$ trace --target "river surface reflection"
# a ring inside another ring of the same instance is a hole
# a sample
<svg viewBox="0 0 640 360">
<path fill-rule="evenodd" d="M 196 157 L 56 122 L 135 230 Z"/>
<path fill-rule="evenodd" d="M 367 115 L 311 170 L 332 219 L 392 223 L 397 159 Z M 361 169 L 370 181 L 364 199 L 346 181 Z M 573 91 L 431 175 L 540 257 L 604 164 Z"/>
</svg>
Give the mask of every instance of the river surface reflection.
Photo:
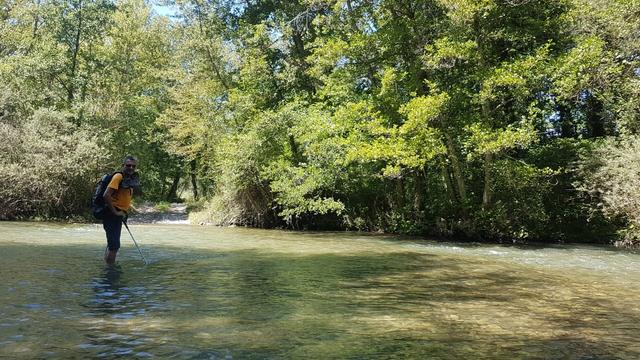
<svg viewBox="0 0 640 360">
<path fill-rule="evenodd" d="M 308 233 L 168 225 L 139 225 L 130 227 L 150 263 L 145 266 L 130 239 L 123 233 L 123 247 L 116 267 L 103 265 L 104 237 L 101 226 L 3 222 L 0 227 L 0 358 L 24 359 L 145 358 L 208 359 L 464 359 L 640 359 L 640 255 L 605 247 L 577 246 L 511 246 L 439 243 L 412 238 L 348 233 Z"/>
</svg>

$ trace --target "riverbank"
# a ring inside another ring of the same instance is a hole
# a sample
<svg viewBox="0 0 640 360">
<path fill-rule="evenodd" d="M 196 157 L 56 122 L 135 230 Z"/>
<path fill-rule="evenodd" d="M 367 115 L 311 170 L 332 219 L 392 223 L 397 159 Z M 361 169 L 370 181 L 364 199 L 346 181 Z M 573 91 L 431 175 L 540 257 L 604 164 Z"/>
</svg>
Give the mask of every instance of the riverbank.
<svg viewBox="0 0 640 360">
<path fill-rule="evenodd" d="M 188 206 L 184 203 L 171 203 L 163 202 L 157 203 L 148 201 L 135 205 L 135 210 L 130 213 L 128 224 L 167 224 L 190 225 Z M 560 244 L 571 245 L 583 244 L 590 245 L 596 244 L 603 245 L 613 245 L 619 248 L 632 249 L 638 249 L 637 245 L 621 242 L 610 243 L 604 242 L 599 243 L 589 242 L 550 242 L 530 241 L 522 239 L 503 240 L 480 240 L 476 239 L 450 236 L 444 236 L 428 235 L 429 239 L 441 242 L 476 243 L 493 244 L 504 244 L 518 245 L 535 244 L 556 245 Z M 402 236 L 402 234 L 384 233 L 387 235 L 395 235 Z M 369 232 L 372 234 L 382 234 L 382 232 Z M 230 226 L 235 228 L 235 225 Z M 199 224 L 204 225 L 205 223 Z"/>
<path fill-rule="evenodd" d="M 135 211 L 130 212 L 128 223 L 133 225 L 148 224 L 191 225 L 192 221 L 189 219 L 190 211 L 194 209 L 185 203 L 175 203 L 145 201 L 139 204 L 135 204 Z M 440 242 L 473 243 L 511 245 L 574 245 L 582 244 L 585 245 L 612 245 L 618 248 L 637 251 L 640 247 L 637 243 L 633 243 L 621 241 L 582 242 L 570 241 L 534 241 L 527 239 L 505 239 L 495 240 L 471 238 L 460 236 L 428 235 L 413 235 Z M 14 219 L 14 221 L 35 222 L 91 223 L 101 223 L 101 221 L 91 217 L 71 216 L 66 218 L 43 218 L 37 217 L 25 219 Z M 404 235 L 400 233 L 384 232 L 361 232 L 355 231 L 362 234 L 395 235 L 401 236 Z M 204 225 L 215 225 L 211 223 L 194 220 L 193 224 Z M 310 232 L 325 232 L 322 230 L 314 230 Z M 221 226 L 224 227 L 235 227 L 235 225 Z M 309 232 L 305 230 L 298 230 L 302 232 Z M 276 229 L 282 230 L 285 228 L 277 228 Z M 352 231 L 345 230 L 347 233 Z M 326 232 L 335 232 L 329 230 Z M 251 226 L 245 226 L 251 228 Z"/>
</svg>

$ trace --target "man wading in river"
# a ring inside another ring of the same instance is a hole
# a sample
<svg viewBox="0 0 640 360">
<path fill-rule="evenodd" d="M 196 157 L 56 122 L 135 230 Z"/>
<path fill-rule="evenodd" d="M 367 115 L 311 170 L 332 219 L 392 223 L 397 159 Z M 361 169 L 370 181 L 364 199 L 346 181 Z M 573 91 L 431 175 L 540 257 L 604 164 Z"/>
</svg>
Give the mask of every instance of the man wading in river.
<svg viewBox="0 0 640 360">
<path fill-rule="evenodd" d="M 117 252 L 120 247 L 120 239 L 123 220 L 126 222 L 127 212 L 131 207 L 131 200 L 133 195 L 134 189 L 140 187 L 138 175 L 135 171 L 137 164 L 137 158 L 128 155 L 124 160 L 122 170 L 119 172 L 114 173 L 103 195 L 105 202 L 106 208 L 104 212 L 103 224 L 106 234 L 108 251 L 105 251 L 105 259 L 106 263 L 111 265 L 115 263 Z"/>
</svg>

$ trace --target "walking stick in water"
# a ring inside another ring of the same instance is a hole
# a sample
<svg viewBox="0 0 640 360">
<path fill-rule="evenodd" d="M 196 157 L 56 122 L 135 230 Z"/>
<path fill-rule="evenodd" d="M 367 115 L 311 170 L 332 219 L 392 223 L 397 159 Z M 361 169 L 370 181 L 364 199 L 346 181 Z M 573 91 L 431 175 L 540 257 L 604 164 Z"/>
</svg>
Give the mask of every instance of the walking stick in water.
<svg viewBox="0 0 640 360">
<path fill-rule="evenodd" d="M 127 218 L 123 218 L 123 220 L 122 220 L 132 239 L 143 260 L 144 264 L 147 265 L 148 263 L 137 243 L 130 230 L 127 224 L 126 219 Z"/>
</svg>

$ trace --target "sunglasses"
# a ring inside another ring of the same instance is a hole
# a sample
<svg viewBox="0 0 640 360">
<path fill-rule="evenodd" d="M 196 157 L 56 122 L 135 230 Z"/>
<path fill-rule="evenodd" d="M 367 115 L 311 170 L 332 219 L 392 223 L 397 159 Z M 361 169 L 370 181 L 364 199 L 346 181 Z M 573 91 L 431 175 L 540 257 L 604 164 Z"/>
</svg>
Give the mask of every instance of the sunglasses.
<svg viewBox="0 0 640 360">
<path fill-rule="evenodd" d="M 128 168 L 136 168 L 136 165 L 134 164 L 125 164 L 124 166 Z"/>
</svg>

